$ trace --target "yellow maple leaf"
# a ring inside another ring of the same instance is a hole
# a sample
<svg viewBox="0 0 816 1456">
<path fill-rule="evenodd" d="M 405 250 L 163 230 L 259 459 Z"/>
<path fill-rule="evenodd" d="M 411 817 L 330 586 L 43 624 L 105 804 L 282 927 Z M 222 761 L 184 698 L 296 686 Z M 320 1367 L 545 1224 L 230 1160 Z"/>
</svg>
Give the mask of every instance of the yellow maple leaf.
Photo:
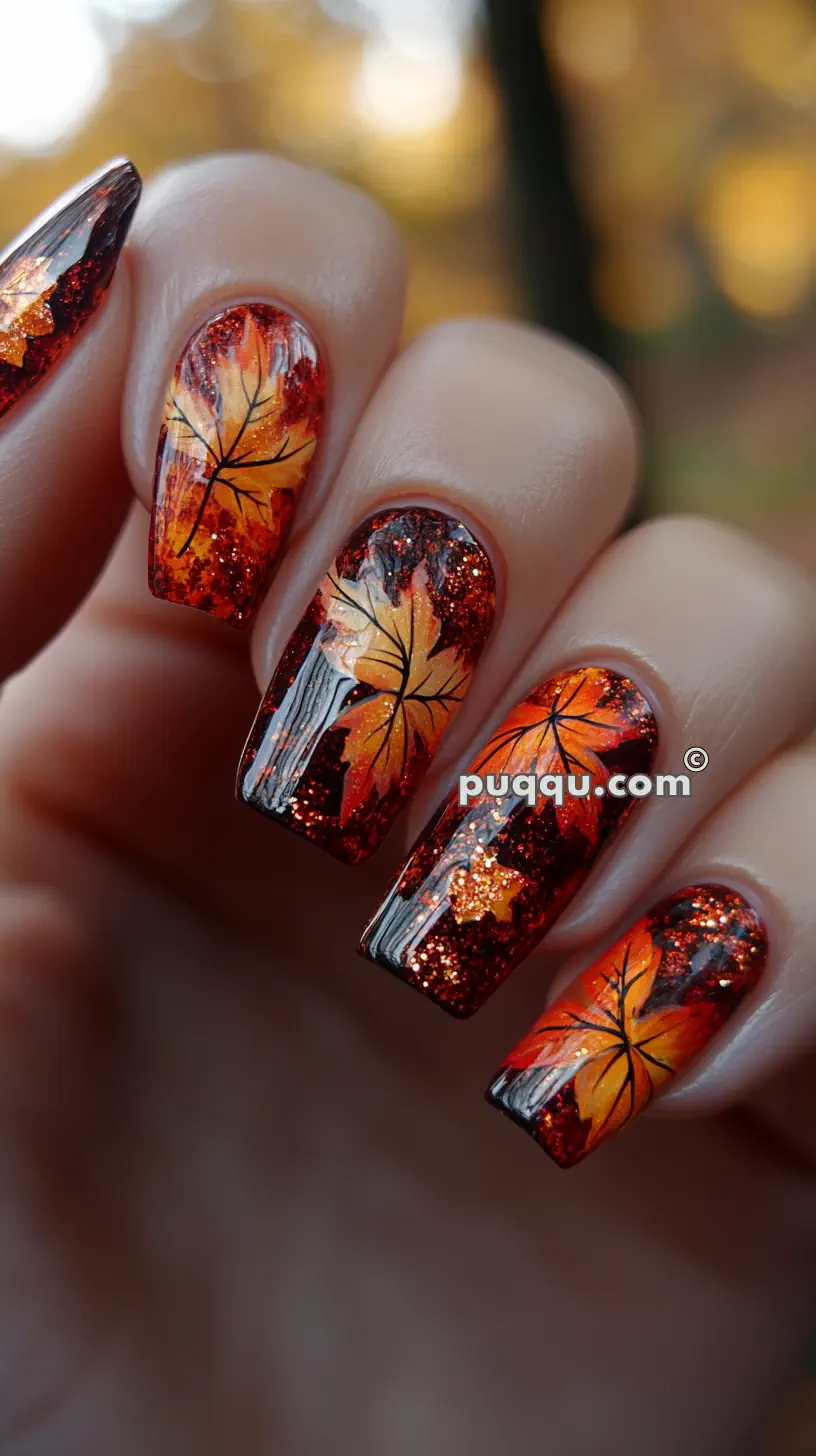
<svg viewBox="0 0 816 1456">
<path fill-rule="evenodd" d="M 356 581 L 329 574 L 322 589 L 327 621 L 334 629 L 323 650 L 337 670 L 377 691 L 349 709 L 338 719 L 337 726 L 348 730 L 342 758 L 348 764 L 341 808 L 341 825 L 350 817 L 374 788 L 381 797 L 406 776 L 411 759 L 423 745 L 430 759 L 463 698 L 470 675 L 455 647 L 435 651 L 441 628 L 429 592 L 425 566 L 417 567 L 407 588 L 400 591 L 395 604 L 385 587 L 380 557 L 366 564 Z"/>
<path fill-rule="evenodd" d="M 175 556 L 183 556 L 194 542 L 208 501 L 215 493 L 219 503 L 231 509 L 237 517 L 250 519 L 272 528 L 281 492 L 298 492 L 317 443 L 304 418 L 283 426 L 287 372 L 276 357 L 276 341 L 248 312 L 240 340 L 216 353 L 208 363 L 206 389 L 200 374 L 192 369 L 173 381 L 166 398 L 164 416 L 168 445 L 178 457 L 177 473 L 182 484 L 168 526 Z"/>
</svg>

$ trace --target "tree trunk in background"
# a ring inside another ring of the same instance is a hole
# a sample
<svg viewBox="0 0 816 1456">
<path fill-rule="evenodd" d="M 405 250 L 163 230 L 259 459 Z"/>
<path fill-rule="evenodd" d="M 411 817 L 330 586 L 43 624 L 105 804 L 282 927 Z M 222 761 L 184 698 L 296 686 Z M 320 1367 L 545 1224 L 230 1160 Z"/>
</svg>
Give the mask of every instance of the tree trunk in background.
<svg viewBox="0 0 816 1456">
<path fill-rule="evenodd" d="M 572 183 L 568 129 L 544 54 L 540 29 L 538 0 L 485 0 L 489 52 L 503 107 L 507 146 L 515 247 L 530 317 L 610 362 L 610 340 L 592 293 L 592 245 Z"/>
</svg>

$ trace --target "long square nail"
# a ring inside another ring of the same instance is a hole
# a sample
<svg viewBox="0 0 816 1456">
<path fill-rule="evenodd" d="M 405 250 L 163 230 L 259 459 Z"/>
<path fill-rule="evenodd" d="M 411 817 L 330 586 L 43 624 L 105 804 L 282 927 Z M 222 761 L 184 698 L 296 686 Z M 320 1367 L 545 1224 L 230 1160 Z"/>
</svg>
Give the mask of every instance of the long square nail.
<svg viewBox="0 0 816 1456">
<path fill-rule="evenodd" d="M 57 201 L 0 257 L 0 417 L 47 373 L 68 350 L 101 302 L 109 287 L 142 189 L 138 172 L 128 160 L 118 160 L 107 165 Z"/>
<path fill-rule="evenodd" d="M 759 981 L 767 960 L 768 934 L 756 911 L 736 891 L 714 883 L 684 889 L 662 900 L 573 982 L 509 1056 L 488 1091 L 488 1100 L 527 1130 L 562 1168 L 573 1166 L 638 1115 L 661 1086 L 700 1053 Z"/>
<path fill-rule="evenodd" d="M 159 598 L 196 608 L 241 628 L 253 618 L 288 540 L 298 499 L 307 478 L 323 426 L 326 386 L 325 374 L 315 341 L 304 326 L 284 310 L 262 303 L 245 303 L 220 312 L 195 332 L 181 356 L 167 392 L 157 453 L 150 541 L 149 579 L 152 592 Z"/>
<path fill-rule="evenodd" d="M 611 776 L 643 774 L 650 770 L 657 749 L 657 726 L 651 707 L 632 681 L 604 667 L 588 667 L 560 674 L 520 701 L 467 770 L 483 782 L 486 790 L 464 806 L 455 789 L 417 843 L 399 878 L 362 937 L 361 954 L 406 981 L 456 1017 L 474 1014 L 544 936 L 586 879 L 600 852 L 623 821 L 635 801 L 607 792 Z M 572 777 L 584 792 L 581 797 L 535 798 L 533 803 L 511 791 L 517 775 Z M 488 790 L 503 787 L 502 778 L 508 779 L 508 793 L 498 798 Z"/>
<path fill-rule="evenodd" d="M 464 699 L 494 619 L 495 581 L 487 553 L 465 525 L 441 512 L 417 506 L 383 510 L 362 524 L 339 554 L 291 639 L 262 703 L 240 765 L 237 792 L 242 801 L 315 842 L 346 863 L 355 864 L 373 854 L 428 767 Z"/>
</svg>

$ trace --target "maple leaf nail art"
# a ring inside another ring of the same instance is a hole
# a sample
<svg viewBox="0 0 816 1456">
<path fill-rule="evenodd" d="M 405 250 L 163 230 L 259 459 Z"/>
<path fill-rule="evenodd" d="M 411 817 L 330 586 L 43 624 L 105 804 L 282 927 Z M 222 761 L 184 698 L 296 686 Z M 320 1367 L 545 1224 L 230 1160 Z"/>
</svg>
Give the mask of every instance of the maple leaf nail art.
<svg viewBox="0 0 816 1456">
<path fill-rule="evenodd" d="M 648 1105 L 656 1091 L 701 1051 L 758 982 L 767 960 L 767 932 L 755 910 L 736 892 L 719 884 L 686 888 L 660 902 L 593 965 L 583 972 L 512 1051 L 489 1089 L 488 1100 L 523 1126 L 563 1168 L 572 1166 L 622 1128 Z"/>
<path fill-rule="evenodd" d="M 308 475 L 322 428 L 325 399 L 325 374 L 315 343 L 304 326 L 284 311 L 262 304 L 243 304 L 222 313 L 203 326 L 186 346 L 167 392 L 157 456 L 149 561 L 150 588 L 157 597 L 202 610 L 241 627 L 251 621 L 288 539 L 298 498 Z"/>
<path fill-rule="evenodd" d="M 0 258 L 0 417 L 17 402 L 59 362 L 104 300 L 120 256 L 141 191 L 140 177 L 130 162 L 123 160 L 110 163 L 57 201 Z"/>
<path fill-rule="evenodd" d="M 340 814 L 341 827 L 361 807 L 373 787 L 381 800 L 406 776 L 410 759 L 422 751 L 430 762 L 446 728 L 463 699 L 471 675 L 462 646 L 438 648 L 442 624 L 434 612 L 425 564 L 418 567 L 404 590 L 398 590 L 396 603 L 391 600 L 381 574 L 381 557 L 375 556 L 358 581 L 344 581 L 329 574 L 324 591 L 327 622 L 336 629 L 324 649 L 327 657 L 341 672 L 374 689 L 374 693 L 342 713 L 336 724 L 347 731 L 342 758 L 347 765 Z"/>
<path fill-rule="evenodd" d="M 322 845 L 340 859 L 353 864 L 373 853 L 431 762 L 464 697 L 493 622 L 496 589 L 489 558 L 466 526 L 438 511 L 417 507 L 382 511 L 359 528 L 327 574 L 287 648 L 265 696 L 241 762 L 237 793 L 244 802 Z"/>
<path fill-rule="evenodd" d="M 650 771 L 658 743 L 653 710 L 632 681 L 604 667 L 586 667 L 560 674 L 531 692 L 512 710 L 473 761 L 467 773 L 479 776 L 486 790 L 463 806 L 455 789 L 418 842 L 390 892 L 364 933 L 360 953 L 410 984 L 455 1016 L 468 1017 L 483 1004 L 543 937 L 585 881 L 600 852 L 633 807 L 635 801 L 606 792 L 612 774 L 636 775 Z M 581 797 L 564 794 L 563 803 L 541 796 L 532 804 L 510 791 L 512 780 L 519 774 L 589 780 Z M 508 779 L 508 792 L 501 798 L 489 793 L 490 783 Z"/>
</svg>

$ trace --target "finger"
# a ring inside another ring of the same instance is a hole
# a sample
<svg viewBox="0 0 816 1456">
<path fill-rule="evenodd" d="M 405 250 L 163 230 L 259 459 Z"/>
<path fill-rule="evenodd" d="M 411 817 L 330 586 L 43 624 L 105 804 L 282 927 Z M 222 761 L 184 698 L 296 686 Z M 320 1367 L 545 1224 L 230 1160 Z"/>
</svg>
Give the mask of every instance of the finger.
<svg viewBox="0 0 816 1456">
<path fill-rule="evenodd" d="M 440 327 L 417 341 L 393 366 L 367 411 L 325 511 L 275 583 L 255 634 L 255 662 L 261 682 L 272 678 L 239 770 L 239 795 L 247 803 L 353 864 L 373 854 L 433 759 L 450 724 L 449 754 L 455 754 L 487 711 L 578 574 L 621 520 L 633 485 L 637 448 L 631 413 L 622 393 L 600 368 L 556 340 L 531 329 L 499 322 L 465 321 Z"/>
<path fill-rule="evenodd" d="M 709 769 L 687 785 L 690 797 L 654 796 L 641 801 L 628 839 L 603 867 L 603 884 L 560 945 L 601 933 L 647 887 L 706 813 L 772 752 L 804 732 L 812 720 L 814 686 L 801 667 L 813 659 L 815 626 L 812 583 L 752 542 L 711 523 L 665 519 L 618 541 L 589 573 L 532 656 L 512 692 L 516 704 L 470 761 L 467 801 L 455 790 L 430 826 L 363 937 L 362 952 L 460 1016 L 473 1013 L 539 943 L 584 884 L 606 845 L 659 775 L 678 775 L 687 747 L 703 745 L 711 757 Z"/>
<path fill-rule="evenodd" d="M 812 891 L 812 866 L 816 859 L 816 760 L 812 746 L 787 752 L 762 771 L 710 821 L 651 897 L 645 913 L 558 995 L 532 1031 L 513 1051 L 491 1086 L 490 1099 L 524 1126 L 562 1166 L 570 1166 L 633 1120 L 665 1086 L 665 1101 L 686 1113 L 710 1112 L 744 1097 L 814 1044 L 816 1033 L 816 968 L 812 950 L 816 928 Z M 672 1078 L 699 1057 L 698 1065 L 669 1093 Z M 810 1117 L 810 1108 L 801 1108 L 801 1122 Z"/>
<path fill-rule="evenodd" d="M 103 305 L 138 198 L 141 184 L 130 162 L 111 164 L 57 202 L 0 260 L 0 414 L 4 416 L 0 437 L 0 679 L 18 669 L 56 631 L 94 581 L 125 513 L 128 493 L 119 444 L 120 399 L 129 339 L 129 289 L 126 269 L 117 275 L 108 302 Z"/>
<path fill-rule="evenodd" d="M 643 799 L 626 835 L 602 870 L 548 938 L 548 949 L 559 951 L 587 940 L 615 922 L 642 891 L 645 877 L 667 863 L 707 814 L 774 752 L 808 732 L 816 712 L 816 678 L 802 666 L 813 661 L 816 644 L 816 596 L 811 578 L 756 540 L 713 521 L 693 517 L 656 520 L 615 542 L 567 605 L 544 646 L 549 663 L 612 657 L 636 677 L 659 708 L 661 749 L 655 772 L 687 776 L 687 792 Z M 686 771 L 686 753 L 702 747 L 709 761 L 703 771 Z"/>
<path fill-rule="evenodd" d="M 270 156 L 214 157 L 166 172 L 148 187 L 133 240 L 137 269 L 136 324 L 124 419 L 125 448 L 136 490 L 146 505 L 154 497 L 150 570 L 153 593 L 241 626 L 252 617 L 287 543 L 300 497 L 305 496 L 299 531 L 318 512 L 358 417 L 397 343 L 402 319 L 405 267 L 399 238 L 383 213 L 361 193 Z"/>
<path fill-rule="evenodd" d="M 182 885 L 225 913 L 240 914 L 245 896 L 269 908 L 264 892 L 273 874 L 232 795 L 231 775 L 244 721 L 252 706 L 255 691 L 245 653 L 235 650 L 230 633 L 223 644 L 201 613 L 173 613 L 149 594 L 144 570 L 148 515 L 136 503 L 100 578 L 66 630 L 7 687 L 0 723 L 0 872 L 23 881 L 60 878 L 59 865 L 43 870 L 38 860 L 43 815 L 52 824 L 79 826 L 88 840 L 102 845 L 112 859 L 133 857 L 164 886 Z M 34 820 L 37 834 L 21 834 L 20 817 Z M 177 629 L 179 617 L 184 630 L 166 630 L 168 616 Z"/>
</svg>

